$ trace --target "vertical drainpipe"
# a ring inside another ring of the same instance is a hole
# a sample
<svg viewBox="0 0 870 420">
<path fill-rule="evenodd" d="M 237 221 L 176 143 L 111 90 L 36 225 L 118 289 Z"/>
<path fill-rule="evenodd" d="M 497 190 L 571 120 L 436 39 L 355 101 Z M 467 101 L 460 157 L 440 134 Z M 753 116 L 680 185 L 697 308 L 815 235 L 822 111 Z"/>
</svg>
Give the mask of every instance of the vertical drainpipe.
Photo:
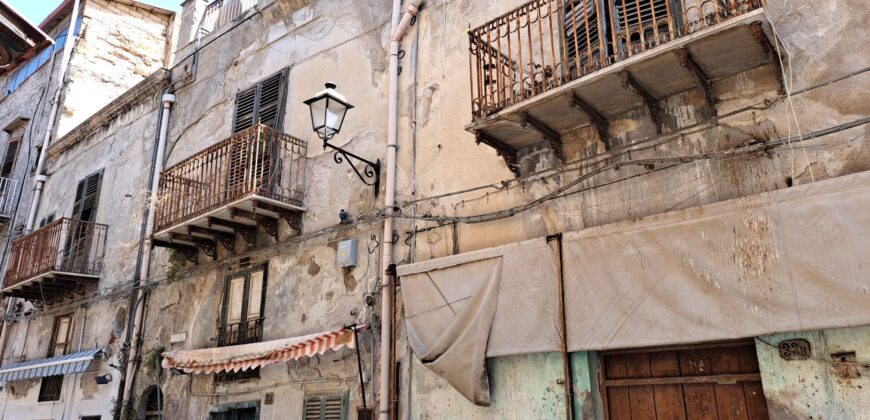
<svg viewBox="0 0 870 420">
<path fill-rule="evenodd" d="M 162 98 L 162 111 L 159 135 L 153 162 L 152 177 L 149 195 L 144 238 L 149 242 L 140 248 L 140 261 L 138 276 L 139 281 L 148 278 L 151 254 L 150 237 L 153 231 L 154 220 L 160 175 L 163 169 L 164 159 L 171 107 L 175 102 L 175 95 L 166 93 Z M 125 364 L 122 397 L 120 407 L 122 411 L 128 402 L 132 391 L 134 370 L 136 365 L 135 361 L 138 357 L 140 349 L 139 336 L 145 306 L 144 297 L 141 287 L 137 287 L 131 302 L 135 302 L 135 313 L 131 327 L 130 347 Z"/>
<path fill-rule="evenodd" d="M 393 336 L 395 284 L 395 268 L 393 256 L 393 214 L 395 206 L 396 168 L 398 117 L 398 62 L 399 44 L 407 28 L 416 14 L 423 0 L 411 0 L 408 5 L 406 14 L 401 17 L 401 0 L 394 0 L 392 10 L 389 68 L 389 108 L 385 195 L 386 216 L 382 242 L 384 247 L 382 261 L 383 282 L 381 292 L 381 334 L 379 420 L 390 420 L 393 407 L 392 395 L 393 371 L 391 364 L 393 348 Z"/>
<path fill-rule="evenodd" d="M 48 178 L 44 173 L 44 164 L 57 117 L 60 99 L 64 84 L 66 73 L 73 48 L 75 44 L 75 28 L 80 6 L 80 0 L 75 0 L 73 6 L 70 17 L 70 21 L 59 70 L 58 79 L 58 87 L 53 97 L 51 109 L 42 145 L 37 163 L 34 192 L 26 225 L 26 233 L 32 232 L 44 185 Z"/>
<path fill-rule="evenodd" d="M 72 8 L 68 30 L 57 78 L 57 88 L 52 98 L 52 107 L 49 115 L 48 124 L 45 129 L 45 133 L 37 164 L 33 198 L 31 204 L 26 225 L 25 232 L 28 233 L 32 231 L 43 187 L 48 178 L 43 173 L 45 159 L 58 112 L 60 98 L 68 65 L 74 44 L 75 29 L 80 7 L 80 0 L 75 0 Z M 4 320 L 0 334 L 0 362 L 2 362 L 6 348 L 8 329 L 8 322 Z M 10 297 L 7 301 L 6 315 L 10 315 L 18 299 Z M 56 43 L 52 42 L 50 48 L 54 48 Z M 51 87 L 51 78 L 47 84 Z"/>
<path fill-rule="evenodd" d="M 392 403 L 392 368 L 391 363 L 394 284 L 393 233 L 393 220 L 392 216 L 395 205 L 395 187 L 398 111 L 398 62 L 399 42 L 393 37 L 390 42 L 389 71 L 389 93 L 388 140 L 387 147 L 385 208 L 387 217 L 384 222 L 382 264 L 383 282 L 381 292 L 381 330 L 379 410 L 379 420 L 389 420 Z M 391 34 L 399 27 L 401 8 L 401 0 L 393 0 L 391 26 Z"/>
</svg>

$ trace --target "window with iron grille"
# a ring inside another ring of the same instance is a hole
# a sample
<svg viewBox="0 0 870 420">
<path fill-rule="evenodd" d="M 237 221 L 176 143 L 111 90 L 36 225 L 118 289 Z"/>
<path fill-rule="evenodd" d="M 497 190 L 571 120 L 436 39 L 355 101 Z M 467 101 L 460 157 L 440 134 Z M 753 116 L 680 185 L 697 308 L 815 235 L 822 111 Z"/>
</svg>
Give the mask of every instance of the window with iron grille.
<svg viewBox="0 0 870 420">
<path fill-rule="evenodd" d="M 62 375 L 57 375 L 55 376 L 51 376 L 43 377 L 41 381 L 38 397 L 38 402 L 53 401 L 59 401 L 60 399 L 64 376 Z"/>
<path fill-rule="evenodd" d="M 305 397 L 303 411 L 303 420 L 347 420 L 347 411 L 348 395 L 346 393 L 339 395 L 309 395 Z"/>
<path fill-rule="evenodd" d="M 253 86 L 239 92 L 236 97 L 235 104 L 235 109 L 232 128 L 234 133 L 240 132 L 257 124 L 261 124 L 279 131 L 283 129 L 283 117 L 285 108 L 287 84 L 287 68 L 260 81 Z"/>
<path fill-rule="evenodd" d="M 162 416 L 162 391 L 158 388 L 154 386 L 147 395 L 147 397 L 144 415 L 145 415 L 145 420 L 159 420 Z"/>
<path fill-rule="evenodd" d="M 258 342 L 262 340 L 263 322 L 263 311 L 266 289 L 266 279 L 267 268 L 266 264 L 258 264 L 228 275 L 225 281 L 220 322 L 217 339 L 217 346 L 231 346 Z M 255 378 L 259 377 L 259 369 L 251 369 L 238 372 L 223 372 L 215 375 L 215 381 L 228 381 Z"/>
</svg>

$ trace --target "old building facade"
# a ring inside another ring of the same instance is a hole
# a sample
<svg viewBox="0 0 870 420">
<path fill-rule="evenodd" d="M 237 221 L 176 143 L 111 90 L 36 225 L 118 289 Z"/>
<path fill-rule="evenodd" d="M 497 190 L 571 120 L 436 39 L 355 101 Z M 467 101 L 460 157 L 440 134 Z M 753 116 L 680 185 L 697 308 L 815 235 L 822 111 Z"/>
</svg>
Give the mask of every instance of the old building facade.
<svg viewBox="0 0 870 420">
<path fill-rule="evenodd" d="M 135 2 L 63 1 L 39 27 L 55 42 L 34 50 L 31 57 L 0 75 L 4 89 L 0 102 L 5 156 L 9 170 L 3 174 L 15 188 L 3 193 L 9 210 L 3 224 L 4 292 L 8 319 L 3 328 L 3 366 L 29 365 L 50 358 L 65 358 L 69 362 L 37 372 L 20 368 L 9 373 L 20 380 L 4 382 L 2 418 L 86 418 L 111 412 L 116 393 L 112 385 L 95 379 L 119 375 L 109 366 L 118 364 L 126 313 L 124 305 L 99 298 L 98 288 L 122 286 L 132 271 L 128 259 L 133 256 L 140 233 L 131 225 L 130 216 L 145 206 L 139 191 L 147 186 L 149 159 L 141 159 L 153 145 L 138 136 L 153 129 L 152 108 L 160 105 L 161 70 L 171 59 L 175 13 Z M 71 306 L 59 303 L 73 297 L 90 302 Z M 34 184 L 42 182 L 40 197 L 36 205 Z"/>
<path fill-rule="evenodd" d="M 860 94 L 868 85 L 868 10 L 857 0 L 817 3 L 801 0 L 491 1 L 184 1 L 179 16 L 132 1 L 66 1 L 41 29 L 58 41 L 65 23 L 82 21 L 53 120 L 43 98 L 52 67 L 39 65 L 44 50 L 31 46 L 35 69 L 26 77 L 27 62 L 5 75 L 6 96 L 0 100 L 6 144 L 23 141 L 7 178 L 24 186 L 4 226 L 6 317 L 2 341 L 3 418 L 298 418 L 302 419 L 557 418 L 863 418 L 870 415 L 867 393 L 870 344 L 867 195 L 870 155 L 864 145 L 870 110 Z M 308 99 L 322 93 L 352 107 L 334 137 L 317 135 Z M 46 136 L 49 147 L 23 155 Z"/>
</svg>

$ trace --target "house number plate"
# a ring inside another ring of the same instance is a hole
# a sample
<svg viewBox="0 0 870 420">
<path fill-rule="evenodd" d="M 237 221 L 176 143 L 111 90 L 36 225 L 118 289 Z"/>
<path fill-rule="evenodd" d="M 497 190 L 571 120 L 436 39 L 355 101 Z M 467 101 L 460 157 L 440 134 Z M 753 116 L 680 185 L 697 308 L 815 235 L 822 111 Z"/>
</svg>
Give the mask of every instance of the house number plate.
<svg viewBox="0 0 870 420">
<path fill-rule="evenodd" d="M 793 339 L 789 340 L 785 340 L 780 342 L 778 346 L 781 358 L 785 360 L 806 360 L 810 358 L 811 354 L 811 347 L 809 342 L 804 339 Z"/>
</svg>

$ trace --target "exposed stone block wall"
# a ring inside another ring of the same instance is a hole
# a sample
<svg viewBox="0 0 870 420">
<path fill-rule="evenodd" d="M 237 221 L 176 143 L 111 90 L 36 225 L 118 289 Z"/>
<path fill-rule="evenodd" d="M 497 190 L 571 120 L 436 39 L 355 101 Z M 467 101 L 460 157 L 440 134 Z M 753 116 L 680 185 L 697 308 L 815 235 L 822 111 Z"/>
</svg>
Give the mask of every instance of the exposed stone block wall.
<svg viewBox="0 0 870 420">
<path fill-rule="evenodd" d="M 171 16 L 110 0 L 88 0 L 84 5 L 84 22 L 80 40 L 72 58 L 67 78 L 69 82 L 64 97 L 62 112 L 57 129 L 57 138 L 61 137 L 124 92 L 165 65 L 164 60 L 167 54 L 167 39 L 171 37 L 174 23 Z"/>
</svg>

